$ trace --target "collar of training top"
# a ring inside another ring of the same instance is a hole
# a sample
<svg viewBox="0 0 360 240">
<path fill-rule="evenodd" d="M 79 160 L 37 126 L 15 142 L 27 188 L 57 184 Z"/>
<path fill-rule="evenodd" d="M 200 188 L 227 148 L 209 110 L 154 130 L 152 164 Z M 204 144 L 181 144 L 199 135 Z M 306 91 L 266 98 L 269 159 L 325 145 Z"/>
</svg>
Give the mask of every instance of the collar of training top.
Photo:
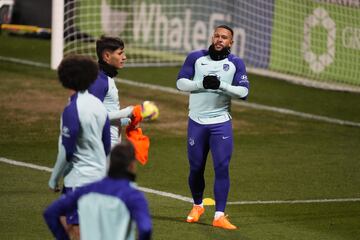
<svg viewBox="0 0 360 240">
<path fill-rule="evenodd" d="M 100 70 L 104 71 L 106 75 L 112 78 L 116 76 L 118 74 L 117 70 L 114 66 L 110 65 L 105 62 L 101 60 L 98 61 Z"/>
<path fill-rule="evenodd" d="M 230 53 L 230 49 L 229 47 L 225 47 L 220 51 L 215 50 L 214 46 L 215 45 L 211 44 L 208 50 L 209 52 L 210 58 L 215 61 L 219 61 L 224 59 L 227 58 Z"/>
</svg>

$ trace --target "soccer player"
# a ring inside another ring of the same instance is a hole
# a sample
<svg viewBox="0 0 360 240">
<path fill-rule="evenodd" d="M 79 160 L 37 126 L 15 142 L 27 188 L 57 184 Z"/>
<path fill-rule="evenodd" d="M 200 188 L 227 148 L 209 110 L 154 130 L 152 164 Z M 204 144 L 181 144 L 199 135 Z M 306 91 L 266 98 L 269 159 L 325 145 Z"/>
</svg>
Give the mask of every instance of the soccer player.
<svg viewBox="0 0 360 240">
<path fill-rule="evenodd" d="M 126 59 L 124 42 L 120 38 L 102 36 L 101 38 L 96 41 L 96 49 L 100 71 L 96 81 L 90 86 L 89 91 L 91 93 L 102 101 L 108 113 L 111 125 L 111 143 L 112 147 L 121 141 L 121 126 L 125 126 L 129 124 L 133 108 L 133 105 L 120 110 L 120 104 L 118 91 L 113 78 L 118 74 L 117 70 L 123 68 Z"/>
<path fill-rule="evenodd" d="M 227 229 L 236 229 L 236 226 L 230 223 L 227 217 L 224 213 L 225 209 L 230 185 L 229 172 L 229 165 L 233 149 L 233 138 L 231 117 L 230 112 L 231 98 L 244 99 L 248 96 L 249 83 L 244 63 L 240 58 L 230 53 L 230 49 L 233 42 L 233 30 L 224 24 L 215 28 L 212 38 L 212 43 L 208 49 L 191 52 L 187 57 L 178 75 L 176 86 L 180 91 L 190 92 L 189 103 L 188 137 L 187 142 L 188 156 L 190 167 L 190 172 L 188 180 L 194 203 L 193 207 L 187 218 L 187 222 L 197 222 L 200 216 L 204 213 L 203 201 L 203 194 L 205 186 L 204 173 L 208 153 L 210 149 L 212 155 L 215 174 L 214 189 L 214 193 L 216 204 L 216 210 L 213 222 L 213 226 Z"/>
<path fill-rule="evenodd" d="M 59 66 L 57 71 L 59 80 L 64 87 L 74 92 L 63 112 L 61 117 L 59 142 L 57 159 L 48 184 L 51 189 L 56 192 L 59 191 L 59 179 L 64 176 L 64 193 L 66 194 L 84 185 L 98 180 L 106 176 L 106 158 L 110 151 L 110 125 L 106 109 L 100 100 L 86 91 L 95 80 L 98 74 L 98 64 L 90 58 L 83 56 L 75 55 L 63 59 Z M 69 227 L 69 231 L 76 235 L 78 230 L 77 224 L 78 224 L 77 212 L 76 210 L 66 215 L 66 220 Z"/>
<path fill-rule="evenodd" d="M 53 203 L 45 210 L 44 215 L 46 222 L 56 239 L 68 239 L 66 232 L 60 221 L 60 216 L 68 213 L 78 208 L 81 225 L 80 226 L 80 233 L 81 239 L 92 240 L 122 240 L 135 239 L 135 222 L 137 227 L 138 235 L 139 240 L 151 239 L 152 225 L 147 202 L 143 194 L 136 188 L 134 183 L 136 170 L 136 164 L 133 146 L 128 142 L 124 142 L 115 146 L 112 150 L 110 156 L 110 165 L 107 177 L 101 180 L 83 187 L 68 195 L 66 195 Z"/>
</svg>

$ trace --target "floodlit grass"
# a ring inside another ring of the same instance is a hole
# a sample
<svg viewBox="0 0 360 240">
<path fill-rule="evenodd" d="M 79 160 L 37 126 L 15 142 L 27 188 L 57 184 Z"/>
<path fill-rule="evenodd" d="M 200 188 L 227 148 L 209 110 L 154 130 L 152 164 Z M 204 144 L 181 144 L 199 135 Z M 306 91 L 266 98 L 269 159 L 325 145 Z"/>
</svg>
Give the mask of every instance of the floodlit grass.
<svg viewBox="0 0 360 240">
<path fill-rule="evenodd" d="M 234 105 L 232 109 L 235 141 L 234 153 L 231 162 L 231 185 L 229 201 L 347 198 L 360 198 L 360 128 L 335 125 L 272 112 L 256 110 Z M 360 236 L 360 202 L 254 205 L 228 205 L 226 210 L 232 222 L 241 228 L 235 231 L 227 231 L 210 227 L 214 208 L 209 206 L 199 224 L 188 224 L 184 220 L 192 204 L 152 194 L 146 194 L 149 201 L 154 228 L 154 239 L 264 239 L 269 240 L 290 239 L 294 240 L 315 239 L 325 240 L 356 239 Z M 0 62 L 1 85 L 0 90 L 0 157 L 52 167 L 56 156 L 60 114 L 67 101 L 68 92 L 59 85 L 54 71 L 10 63 Z M 160 110 L 160 118 L 156 121 L 142 124 L 143 130 L 151 139 L 150 159 L 147 165 L 139 168 L 137 183 L 141 186 L 191 197 L 187 184 L 188 166 L 186 152 L 187 97 L 120 84 L 120 98 L 122 106 L 139 103 L 145 100 L 156 101 Z M 52 239 L 41 217 L 43 209 L 58 196 L 47 189 L 49 173 L 0 163 L 0 239 Z M 360 121 L 359 94 L 344 93 L 305 88 L 272 79 L 251 76 L 251 94 L 248 101 L 347 120 Z M 120 71 L 120 77 L 138 81 L 174 87 L 178 68 L 128 68 Z M 206 172 L 206 197 L 212 197 L 213 174 L 211 157 L 209 157 Z"/>
<path fill-rule="evenodd" d="M 305 87 L 296 85 L 280 80 L 253 75 L 249 73 L 250 89 L 250 94 L 247 101 L 266 105 L 290 109 L 297 111 L 346 120 L 360 122 L 360 104 L 358 104 L 360 93 L 354 93 L 331 91 Z M 180 67 L 161 67 L 149 68 L 144 67 L 140 68 L 127 68 L 123 70 L 119 74 L 121 78 L 126 78 L 137 81 L 153 84 L 158 84 L 170 87 L 174 87 Z"/>
<path fill-rule="evenodd" d="M 235 145 L 231 166 L 231 189 L 228 201 L 345 198 L 360 198 L 360 168 L 360 128 L 348 127 L 302 119 L 297 117 L 233 106 Z M 154 229 L 154 239 L 275 239 L 356 239 L 360 233 L 360 207 L 359 202 L 259 205 L 228 205 L 227 211 L 233 223 L 239 226 L 240 230 L 226 231 L 210 227 L 214 208 L 209 206 L 199 224 L 189 224 L 183 221 L 192 204 L 147 193 L 153 219 Z M 59 116 L 67 100 L 68 92 L 62 89 L 53 71 L 8 64 L 0 65 L 1 78 L 0 93 L 0 119 L 2 123 L 0 129 L 0 156 L 21 161 L 52 167 L 56 158 Z M 190 197 L 187 182 L 188 168 L 186 149 L 187 97 L 153 90 L 137 88 L 119 84 L 120 98 L 123 106 L 139 103 L 146 99 L 155 101 L 160 109 L 160 117 L 157 121 L 143 124 L 143 130 L 151 139 L 150 161 L 145 167 L 139 167 L 138 183 L 142 186 Z M 52 239 L 41 217 L 44 207 L 57 197 L 47 189 L 48 173 L 0 163 L 0 205 L 1 209 L 0 226 L 0 239 Z M 212 197 L 213 170 L 210 156 L 207 166 L 206 173 L 207 188 L 204 194 L 208 197 Z M 139 80 L 146 79 L 147 72 L 160 71 L 156 68 L 142 71 L 143 75 L 135 74 L 135 69 L 124 69 L 120 75 Z M 158 82 L 174 81 L 173 77 L 167 81 L 167 76 L 171 76 L 177 71 L 164 68 L 169 74 L 159 75 Z M 342 93 L 319 91 L 323 96 L 323 101 L 331 101 L 333 96 Z M 279 82 L 274 91 L 288 87 L 296 94 L 295 86 Z M 255 92 L 262 84 L 260 79 L 254 86 L 254 95 L 261 100 L 261 92 Z M 291 108 L 292 103 L 278 99 L 282 106 Z M 349 94 L 350 101 L 355 101 L 359 95 Z M 299 87 L 299 92 L 316 91 Z M 306 110 L 313 111 L 311 105 L 305 104 Z M 358 119 L 358 112 L 354 112 L 354 119 Z M 314 108 L 319 107 L 317 103 L 313 103 Z M 335 116 L 341 118 L 340 113 Z"/>
<path fill-rule="evenodd" d="M 42 39 L 30 39 L 32 38 L 25 39 L 19 36 L 12 36 L 8 34 L 5 30 L 4 32 L 0 34 L 0 56 L 5 57 L 17 58 L 22 59 L 44 63 L 50 63 L 50 41 Z"/>
</svg>

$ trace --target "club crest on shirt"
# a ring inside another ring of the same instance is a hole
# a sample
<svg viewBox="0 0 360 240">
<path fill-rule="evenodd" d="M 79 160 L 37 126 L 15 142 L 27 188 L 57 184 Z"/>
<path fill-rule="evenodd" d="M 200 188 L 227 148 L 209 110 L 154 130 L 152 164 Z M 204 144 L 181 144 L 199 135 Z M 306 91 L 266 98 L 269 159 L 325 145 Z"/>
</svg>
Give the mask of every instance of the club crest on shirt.
<svg viewBox="0 0 360 240">
<path fill-rule="evenodd" d="M 195 140 L 194 139 L 190 137 L 188 143 L 189 141 L 189 145 L 192 146 L 195 144 Z"/>
<path fill-rule="evenodd" d="M 62 128 L 62 135 L 65 137 L 70 138 L 70 131 L 68 127 L 64 126 Z"/>
<path fill-rule="evenodd" d="M 229 64 L 223 64 L 223 69 L 224 71 L 228 71 L 229 69 Z"/>
</svg>

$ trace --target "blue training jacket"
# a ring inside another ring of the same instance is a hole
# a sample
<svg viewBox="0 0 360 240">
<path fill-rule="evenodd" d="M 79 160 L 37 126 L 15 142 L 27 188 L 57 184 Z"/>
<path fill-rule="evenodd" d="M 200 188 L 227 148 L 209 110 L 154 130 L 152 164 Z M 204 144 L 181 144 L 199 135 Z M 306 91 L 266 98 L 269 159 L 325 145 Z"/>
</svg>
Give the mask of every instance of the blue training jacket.
<svg viewBox="0 0 360 240">
<path fill-rule="evenodd" d="M 44 217 L 46 222 L 56 239 L 69 239 L 60 221 L 59 217 L 77 208 L 79 212 L 80 228 L 80 234 L 82 239 L 93 240 L 97 239 L 108 240 L 128 240 L 136 238 L 136 226 L 138 233 L 138 239 L 143 240 L 151 239 L 152 225 L 147 202 L 143 194 L 136 188 L 136 184 L 126 179 L 117 179 L 106 177 L 106 178 L 80 188 L 71 193 L 64 195 L 50 205 L 44 212 Z"/>
</svg>

